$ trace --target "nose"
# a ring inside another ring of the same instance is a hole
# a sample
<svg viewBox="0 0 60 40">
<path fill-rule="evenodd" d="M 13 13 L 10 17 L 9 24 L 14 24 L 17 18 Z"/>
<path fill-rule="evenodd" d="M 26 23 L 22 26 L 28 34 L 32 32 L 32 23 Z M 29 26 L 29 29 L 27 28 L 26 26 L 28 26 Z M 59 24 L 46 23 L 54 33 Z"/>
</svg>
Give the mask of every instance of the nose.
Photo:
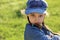
<svg viewBox="0 0 60 40">
<path fill-rule="evenodd" d="M 40 21 L 39 17 L 38 19 L 37 17 L 35 20 L 36 23 L 39 23 Z"/>
</svg>

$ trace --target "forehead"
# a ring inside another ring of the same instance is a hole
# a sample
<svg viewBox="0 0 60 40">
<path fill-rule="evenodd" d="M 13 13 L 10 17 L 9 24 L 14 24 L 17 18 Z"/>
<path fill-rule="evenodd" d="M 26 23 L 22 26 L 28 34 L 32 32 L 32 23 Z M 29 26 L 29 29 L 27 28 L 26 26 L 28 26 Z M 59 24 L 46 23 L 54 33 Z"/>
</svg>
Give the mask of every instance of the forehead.
<svg viewBox="0 0 60 40">
<path fill-rule="evenodd" d="M 46 14 L 42 14 L 34 12 L 35 13 L 31 13 L 26 16 L 32 16 L 32 15 L 36 16 L 40 16 L 40 15 L 44 16 Z"/>
<path fill-rule="evenodd" d="M 30 14 L 27 15 L 43 15 L 45 14 L 41 14 L 39 13 L 34 12 Z"/>
</svg>

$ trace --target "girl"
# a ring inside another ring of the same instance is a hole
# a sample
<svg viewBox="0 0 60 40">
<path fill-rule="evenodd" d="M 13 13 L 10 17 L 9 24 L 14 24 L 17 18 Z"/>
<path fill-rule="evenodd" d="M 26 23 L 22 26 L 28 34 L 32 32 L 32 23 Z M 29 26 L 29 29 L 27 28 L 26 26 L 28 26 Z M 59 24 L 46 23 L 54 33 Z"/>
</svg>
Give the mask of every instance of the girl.
<svg viewBox="0 0 60 40">
<path fill-rule="evenodd" d="M 44 23 L 44 19 L 46 15 L 46 10 L 48 6 L 47 5 L 46 1 L 44 0 L 28 0 L 27 5 L 26 12 L 25 10 L 27 17 L 29 23 L 27 23 L 24 34 L 24 40 L 60 40 L 60 36 L 53 33 L 48 29 L 46 27 Z"/>
</svg>

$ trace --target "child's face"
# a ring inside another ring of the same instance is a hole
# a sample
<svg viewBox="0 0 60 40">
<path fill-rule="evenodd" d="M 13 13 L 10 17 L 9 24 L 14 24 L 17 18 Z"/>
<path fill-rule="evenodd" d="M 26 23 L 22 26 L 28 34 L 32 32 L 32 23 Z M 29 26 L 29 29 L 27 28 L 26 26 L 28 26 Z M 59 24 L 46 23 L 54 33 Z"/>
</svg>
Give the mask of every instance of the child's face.
<svg viewBox="0 0 60 40">
<path fill-rule="evenodd" d="M 44 20 L 45 14 L 33 13 L 29 14 L 28 15 L 29 19 L 32 24 L 36 24 L 34 23 L 38 24 L 42 24 L 42 23 Z"/>
</svg>

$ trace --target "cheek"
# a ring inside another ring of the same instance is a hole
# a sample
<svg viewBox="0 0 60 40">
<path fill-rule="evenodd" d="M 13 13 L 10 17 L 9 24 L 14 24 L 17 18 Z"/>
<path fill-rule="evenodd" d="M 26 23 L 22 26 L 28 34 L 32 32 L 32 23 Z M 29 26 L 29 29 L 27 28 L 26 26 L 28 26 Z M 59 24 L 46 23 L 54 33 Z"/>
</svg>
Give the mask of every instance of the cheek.
<svg viewBox="0 0 60 40">
<path fill-rule="evenodd" d="M 44 19 L 45 18 L 39 18 L 39 22 L 41 22 L 42 23 Z"/>
<path fill-rule="evenodd" d="M 36 21 L 32 18 L 29 18 L 30 22 L 33 23 Z"/>
</svg>

